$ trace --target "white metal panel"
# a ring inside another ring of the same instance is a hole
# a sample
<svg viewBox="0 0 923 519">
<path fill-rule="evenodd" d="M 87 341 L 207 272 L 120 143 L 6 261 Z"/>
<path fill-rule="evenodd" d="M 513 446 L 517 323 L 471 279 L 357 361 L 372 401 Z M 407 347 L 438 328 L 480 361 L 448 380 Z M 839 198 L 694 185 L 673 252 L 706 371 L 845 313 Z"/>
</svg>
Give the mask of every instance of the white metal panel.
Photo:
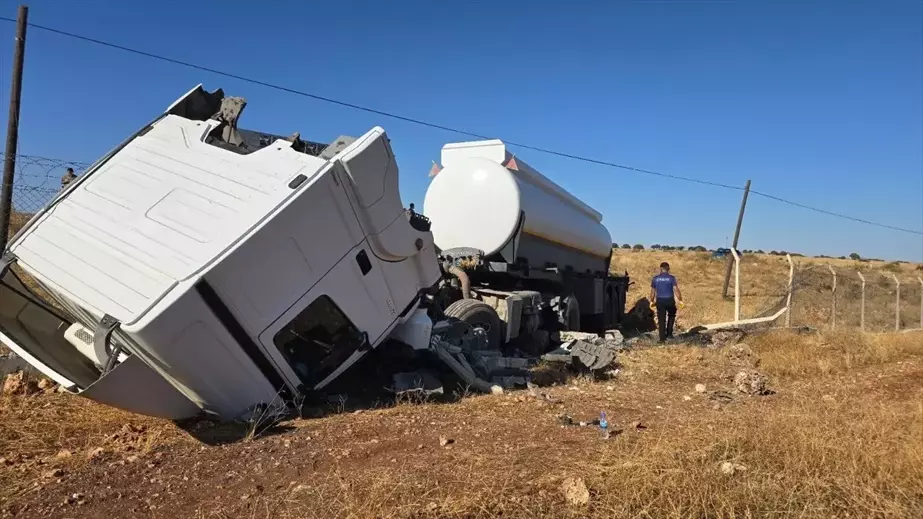
<svg viewBox="0 0 923 519">
<path fill-rule="evenodd" d="M 170 115 L 156 123 L 149 132 L 133 140 L 56 204 L 10 246 L 23 268 L 94 313 L 112 315 L 124 323 L 132 323 L 178 282 L 191 277 L 235 242 L 292 192 L 287 183 L 300 173 L 312 178 L 326 163 L 323 159 L 295 152 L 285 140 L 243 156 L 202 142 L 216 122 L 193 121 Z"/>
</svg>

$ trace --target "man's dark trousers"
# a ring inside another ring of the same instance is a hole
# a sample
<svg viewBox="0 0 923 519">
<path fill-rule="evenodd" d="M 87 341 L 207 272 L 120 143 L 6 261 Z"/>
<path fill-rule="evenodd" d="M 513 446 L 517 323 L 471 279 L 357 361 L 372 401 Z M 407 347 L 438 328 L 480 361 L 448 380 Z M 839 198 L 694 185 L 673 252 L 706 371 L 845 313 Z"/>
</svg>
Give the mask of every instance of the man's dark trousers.
<svg viewBox="0 0 923 519">
<path fill-rule="evenodd" d="M 657 311 L 659 331 L 659 340 L 663 341 L 673 336 L 673 329 L 677 310 L 675 300 L 673 297 L 669 298 L 657 299 L 656 305 Z"/>
</svg>

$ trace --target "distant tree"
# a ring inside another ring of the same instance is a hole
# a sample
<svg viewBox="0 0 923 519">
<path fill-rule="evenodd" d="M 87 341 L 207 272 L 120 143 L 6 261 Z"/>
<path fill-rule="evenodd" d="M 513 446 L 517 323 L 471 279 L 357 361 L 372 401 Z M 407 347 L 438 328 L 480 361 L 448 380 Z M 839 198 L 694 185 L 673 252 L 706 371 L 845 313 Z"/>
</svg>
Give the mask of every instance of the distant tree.
<svg viewBox="0 0 923 519">
<path fill-rule="evenodd" d="M 683 251 L 685 248 L 685 246 L 678 246 L 677 245 L 676 250 L 680 251 Z"/>
<path fill-rule="evenodd" d="M 651 249 L 656 249 L 654 250 L 660 249 L 663 247 L 659 244 L 653 244 L 655 245 L 651 245 Z"/>
<path fill-rule="evenodd" d="M 756 251 L 757 254 L 765 254 L 765 253 L 762 249 Z"/>
<path fill-rule="evenodd" d="M 839 255 L 838 259 L 844 260 L 848 258 L 845 256 L 840 256 Z"/>
<path fill-rule="evenodd" d="M 854 252 L 849 255 L 849 258 L 853 260 L 858 261 L 861 259 L 861 256 L 857 253 Z"/>
<path fill-rule="evenodd" d="M 774 256 L 779 255 L 779 252 L 773 250 L 769 252 L 769 255 L 773 255 Z"/>
<path fill-rule="evenodd" d="M 666 245 L 662 245 L 662 250 L 669 251 L 671 251 L 675 249 L 673 246 Z"/>
<path fill-rule="evenodd" d="M 645 247 L 641 244 L 635 244 L 633 247 L 634 250 L 644 250 Z"/>
<path fill-rule="evenodd" d="M 626 243 L 621 246 L 622 249 L 631 249 L 631 248 L 630 244 Z"/>
<path fill-rule="evenodd" d="M 619 248 L 619 245 L 618 244 L 613 242 L 612 244 L 612 248 L 615 249 Z"/>
</svg>

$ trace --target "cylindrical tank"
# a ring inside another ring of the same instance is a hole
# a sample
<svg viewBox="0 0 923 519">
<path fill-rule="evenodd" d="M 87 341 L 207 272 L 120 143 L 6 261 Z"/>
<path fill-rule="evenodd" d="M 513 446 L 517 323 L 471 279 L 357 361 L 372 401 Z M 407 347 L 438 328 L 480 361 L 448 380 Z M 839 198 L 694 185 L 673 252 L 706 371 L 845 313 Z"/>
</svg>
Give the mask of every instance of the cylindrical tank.
<svg viewBox="0 0 923 519">
<path fill-rule="evenodd" d="M 594 256 L 607 259 L 611 251 L 611 236 L 601 222 L 601 215 L 531 168 L 509 169 L 493 160 L 482 157 L 459 158 L 444 167 L 432 181 L 425 195 L 424 212 L 432 221 L 432 231 L 436 245 L 442 250 L 460 247 L 470 247 L 482 250 L 488 256 L 501 250 L 516 232 L 521 210 L 525 216 L 523 233 Z M 542 263 L 529 259 L 532 264 Z"/>
</svg>

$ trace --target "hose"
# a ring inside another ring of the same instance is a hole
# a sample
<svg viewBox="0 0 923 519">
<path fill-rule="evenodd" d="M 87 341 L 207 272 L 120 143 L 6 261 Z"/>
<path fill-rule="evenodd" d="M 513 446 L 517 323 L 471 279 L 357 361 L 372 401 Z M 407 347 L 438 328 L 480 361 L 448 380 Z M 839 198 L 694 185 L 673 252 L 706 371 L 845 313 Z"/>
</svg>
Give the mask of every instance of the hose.
<svg viewBox="0 0 923 519">
<path fill-rule="evenodd" d="M 470 299 L 470 281 L 468 276 L 466 272 L 460 268 L 454 265 L 448 268 L 448 272 L 457 278 L 461 284 L 462 296 L 463 299 Z"/>
</svg>

